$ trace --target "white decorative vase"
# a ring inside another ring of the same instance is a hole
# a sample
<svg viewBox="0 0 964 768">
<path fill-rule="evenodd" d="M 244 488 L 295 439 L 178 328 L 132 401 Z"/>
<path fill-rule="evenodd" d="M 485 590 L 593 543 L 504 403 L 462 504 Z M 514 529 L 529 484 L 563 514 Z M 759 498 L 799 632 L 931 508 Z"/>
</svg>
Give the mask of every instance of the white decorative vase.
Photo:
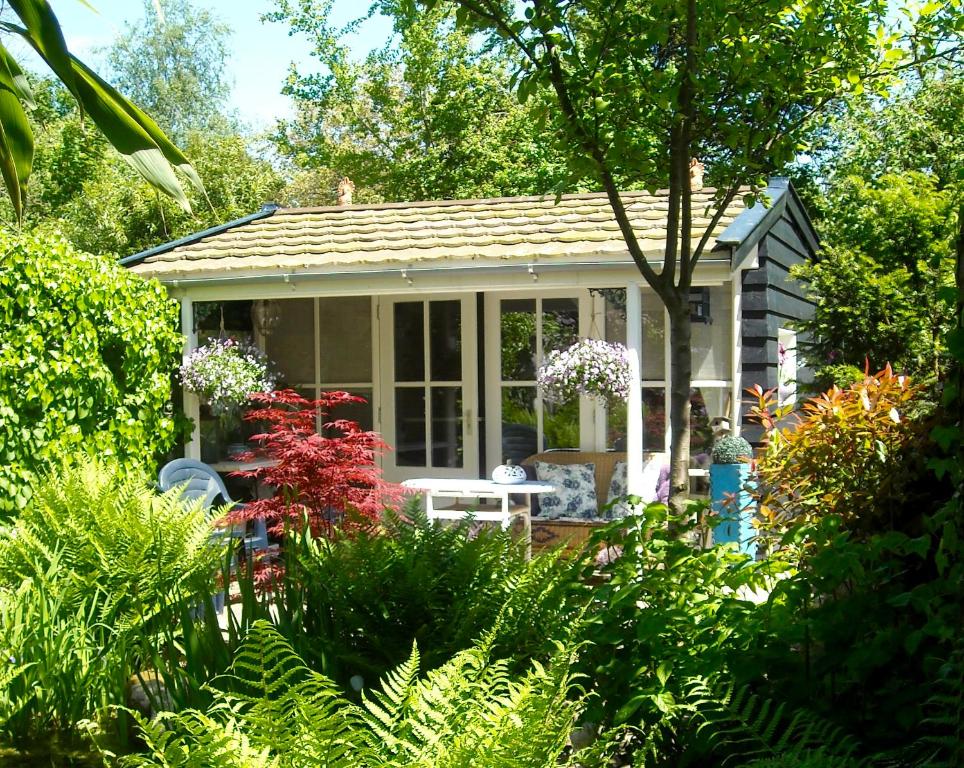
<svg viewBox="0 0 964 768">
<path fill-rule="evenodd" d="M 502 484 L 518 484 L 526 481 L 526 474 L 525 469 L 521 466 L 512 464 L 510 460 L 507 463 L 496 467 L 492 473 L 492 480 L 497 483 Z"/>
</svg>

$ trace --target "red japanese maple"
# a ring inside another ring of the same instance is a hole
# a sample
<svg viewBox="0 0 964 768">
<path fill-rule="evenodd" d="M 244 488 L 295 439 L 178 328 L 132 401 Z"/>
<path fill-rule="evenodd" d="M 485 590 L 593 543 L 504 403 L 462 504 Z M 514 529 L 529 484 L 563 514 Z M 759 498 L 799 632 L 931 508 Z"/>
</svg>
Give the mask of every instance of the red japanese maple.
<svg viewBox="0 0 964 768">
<path fill-rule="evenodd" d="M 252 395 L 251 399 L 259 405 L 244 415 L 245 420 L 266 423 L 269 431 L 252 436 L 265 458 L 274 460 L 273 464 L 235 473 L 240 476 L 254 478 L 276 490 L 273 497 L 252 502 L 231 512 L 228 517 L 230 522 L 264 518 L 271 533 L 282 533 L 286 527 L 300 528 L 306 519 L 314 535 L 330 535 L 336 527 L 348 531 L 373 525 L 386 505 L 396 503 L 402 495 L 401 487 L 384 481 L 375 460 L 377 455 L 388 449 L 378 433 L 362 430 L 357 422 L 345 419 L 327 420 L 333 408 L 342 404 L 365 402 L 362 398 L 343 392 L 326 392 L 318 400 L 309 400 L 290 389 Z M 316 430 L 320 416 L 324 433 L 334 433 L 330 438 Z"/>
</svg>

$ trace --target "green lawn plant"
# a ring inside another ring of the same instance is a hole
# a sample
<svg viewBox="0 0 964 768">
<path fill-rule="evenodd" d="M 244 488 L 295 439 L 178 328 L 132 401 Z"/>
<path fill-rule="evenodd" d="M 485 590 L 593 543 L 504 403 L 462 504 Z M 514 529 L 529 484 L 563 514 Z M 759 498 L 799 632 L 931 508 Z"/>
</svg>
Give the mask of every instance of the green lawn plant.
<svg viewBox="0 0 964 768">
<path fill-rule="evenodd" d="M 182 338 L 177 331 L 177 306 L 158 283 L 146 281 L 104 258 L 76 251 L 58 236 L 0 233 L 0 520 L 25 508 L 35 479 L 58 453 L 81 448 L 105 456 L 113 456 L 131 469 L 171 449 L 180 431 L 170 409 L 171 377 L 180 356 Z"/>
</svg>

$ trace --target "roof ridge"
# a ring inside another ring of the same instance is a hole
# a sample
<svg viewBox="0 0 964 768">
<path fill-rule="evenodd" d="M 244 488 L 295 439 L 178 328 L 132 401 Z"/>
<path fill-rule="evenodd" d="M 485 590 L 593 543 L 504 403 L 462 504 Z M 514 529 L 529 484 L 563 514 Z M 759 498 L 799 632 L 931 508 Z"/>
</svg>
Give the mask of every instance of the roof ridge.
<svg viewBox="0 0 964 768">
<path fill-rule="evenodd" d="M 498 197 L 490 198 L 473 198 L 393 202 L 387 203 L 362 203 L 343 206 L 338 205 L 295 207 L 279 207 L 273 215 L 305 214 L 371 210 L 387 210 L 407 208 L 448 207 L 488 204 L 488 205 L 555 201 L 556 196 L 548 193 L 540 195 Z M 564 194 L 558 197 L 560 201 L 577 200 L 608 200 L 607 192 L 585 192 Z M 653 192 L 646 190 L 626 190 L 619 193 L 621 198 L 646 196 L 651 197 L 663 197 L 669 195 L 668 190 L 660 189 Z M 705 187 L 698 191 L 702 194 L 715 194 L 716 189 L 712 187 Z"/>
</svg>

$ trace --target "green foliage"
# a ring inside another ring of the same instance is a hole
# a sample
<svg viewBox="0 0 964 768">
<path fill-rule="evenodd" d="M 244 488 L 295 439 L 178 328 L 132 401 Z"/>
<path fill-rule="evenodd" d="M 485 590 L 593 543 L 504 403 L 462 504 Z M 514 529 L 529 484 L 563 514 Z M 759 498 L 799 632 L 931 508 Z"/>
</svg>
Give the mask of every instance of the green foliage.
<svg viewBox="0 0 964 768">
<path fill-rule="evenodd" d="M 194 188 L 203 193 L 203 186 L 186 157 L 158 127 L 154 120 L 125 98 L 68 51 L 58 20 L 46 0 L 11 0 L 10 6 L 20 23 L 2 21 L 3 31 L 20 36 L 49 67 L 101 133 L 154 188 L 172 197 L 184 209 L 190 213 L 190 206 L 174 169 L 180 170 Z M 6 47 L 0 45 L 0 125 L 0 171 L 17 219 L 22 219 L 27 182 L 31 174 L 34 148 L 33 133 L 24 108 L 33 106 L 33 94 L 26 76 Z"/>
<path fill-rule="evenodd" d="M 223 116 L 230 88 L 226 67 L 230 29 L 206 10 L 194 8 L 190 0 L 146 0 L 143 4 L 143 22 L 128 25 L 108 49 L 107 61 L 114 84 L 124 94 L 149 112 L 163 129 L 179 144 L 185 142 L 192 131 L 211 130 L 222 132 L 232 127 Z"/>
<path fill-rule="evenodd" d="M 949 190 L 940 190 L 933 174 L 908 172 L 884 175 L 872 182 L 856 177 L 836 181 L 824 202 L 826 210 L 823 228 L 832 246 L 823 252 L 819 261 L 796 268 L 794 275 L 807 281 L 816 306 L 814 317 L 797 325 L 812 338 L 802 345 L 809 361 L 816 369 L 818 378 L 831 379 L 834 369 L 824 371 L 824 367 L 847 364 L 863 368 L 866 357 L 875 371 L 889 363 L 898 370 L 924 377 L 937 377 L 948 362 L 942 338 L 953 318 L 953 307 L 943 298 L 953 282 L 954 263 L 953 240 L 956 228 L 955 197 Z"/>
<path fill-rule="evenodd" d="M 148 754 L 124 758 L 121 764 L 135 768 L 146 766 L 251 766 L 284 768 L 311 764 L 360 768 L 382 768 L 406 766 L 507 766 L 541 768 L 572 763 L 560 761 L 581 702 L 568 669 L 573 651 L 560 647 L 546 666 L 537 664 L 516 680 L 504 662 L 491 661 L 487 642 L 465 651 L 419 680 L 420 659 L 417 651 L 383 679 L 382 691 L 365 696 L 360 707 L 342 698 L 333 682 L 305 667 L 289 644 L 268 623 L 255 623 L 240 649 L 230 675 L 220 681 L 216 705 L 207 715 L 192 710 L 154 723 L 141 723 Z M 579 761 L 584 766 L 604 764 L 598 759 Z"/>
<path fill-rule="evenodd" d="M 76 730 L 85 719 L 105 718 L 109 706 L 125 704 L 126 683 L 161 627 L 172 619 L 171 606 L 198 605 L 211 594 L 222 549 L 211 544 L 211 528 L 199 506 L 184 507 L 175 492 L 156 498 L 142 475 L 125 470 L 115 461 L 81 458 L 65 461 L 41 480 L 14 528 L 0 533 L 0 653 L 15 666 L 5 669 L 0 691 L 0 732 L 18 741 L 53 729 Z"/>
<path fill-rule="evenodd" d="M 701 679 L 694 679 L 686 686 L 686 702 L 693 710 L 698 733 L 706 739 L 714 753 L 722 757 L 721 765 L 756 764 L 757 760 L 770 758 L 782 765 L 809 764 L 818 756 L 826 761 L 817 765 L 859 765 L 853 757 L 858 743 L 832 722 L 821 720 L 802 710 L 788 710 L 785 701 L 779 702 L 756 695 L 749 686 L 713 685 Z"/>
<path fill-rule="evenodd" d="M 321 199 L 299 200 L 303 203 L 332 203 L 338 176 L 347 175 L 357 184 L 356 201 L 397 201 L 487 197 L 552 192 L 566 172 L 548 137 L 532 119 L 530 110 L 520 104 L 510 85 L 510 61 L 496 48 L 478 45 L 470 35 L 454 28 L 452 12 L 440 9 L 422 16 L 408 13 L 400 2 L 375 3 L 394 18 L 394 39 L 359 62 L 355 62 L 330 17 L 332 5 L 280 0 L 268 19 L 288 24 L 292 33 L 306 34 L 326 75 L 303 74 L 295 68 L 284 91 L 294 99 L 298 112 L 294 119 L 281 122 L 275 139 L 281 152 L 297 167 L 323 175 Z"/>
<path fill-rule="evenodd" d="M 179 433 L 168 411 L 172 376 L 181 349 L 176 305 L 157 283 L 147 282 L 106 259 L 76 251 L 61 238 L 34 234 L 18 235 L 0 232 L 0 419 L 0 515 L 6 516 L 26 506 L 35 477 L 58 452 L 81 448 L 100 455 L 115 457 L 132 468 L 170 449 Z"/>
<path fill-rule="evenodd" d="M 728 464 L 749 463 L 753 456 L 753 449 L 746 439 L 738 436 L 730 435 L 724 435 L 713 445 L 712 454 L 712 462 L 718 464 Z"/>
<path fill-rule="evenodd" d="M 700 738 L 690 697 L 691 682 L 696 678 L 729 677 L 743 681 L 755 679 L 760 670 L 746 660 L 747 652 L 766 635 L 766 611 L 753 599 L 768 590 L 785 565 L 775 559 L 758 563 L 724 545 L 700 551 L 685 540 L 696 524 L 669 517 L 663 505 L 649 505 L 642 514 L 628 517 L 598 533 L 596 541 L 622 554 L 601 569 L 605 579 L 595 587 L 581 638 L 588 644 L 578 667 L 595 684 L 587 719 L 636 726 L 638 755 L 659 764 L 670 764 L 682 754 L 697 761 L 711 752 L 711 744 Z"/>
<path fill-rule="evenodd" d="M 278 608 L 279 623 L 292 627 L 284 633 L 311 665 L 344 684 L 355 674 L 372 681 L 403 660 L 413 641 L 419 645 L 424 669 L 435 667 L 497 625 L 490 642 L 497 654 L 517 660 L 546 656 L 549 642 L 564 637 L 576 613 L 582 588 L 576 583 L 577 571 L 557 552 L 526 559 L 523 545 L 508 533 L 485 526 L 471 537 L 469 523 L 444 527 L 428 523 L 415 501 L 404 509 L 404 518 L 388 512 L 379 531 L 332 539 L 291 536 L 286 547 L 284 604 Z"/>
</svg>

